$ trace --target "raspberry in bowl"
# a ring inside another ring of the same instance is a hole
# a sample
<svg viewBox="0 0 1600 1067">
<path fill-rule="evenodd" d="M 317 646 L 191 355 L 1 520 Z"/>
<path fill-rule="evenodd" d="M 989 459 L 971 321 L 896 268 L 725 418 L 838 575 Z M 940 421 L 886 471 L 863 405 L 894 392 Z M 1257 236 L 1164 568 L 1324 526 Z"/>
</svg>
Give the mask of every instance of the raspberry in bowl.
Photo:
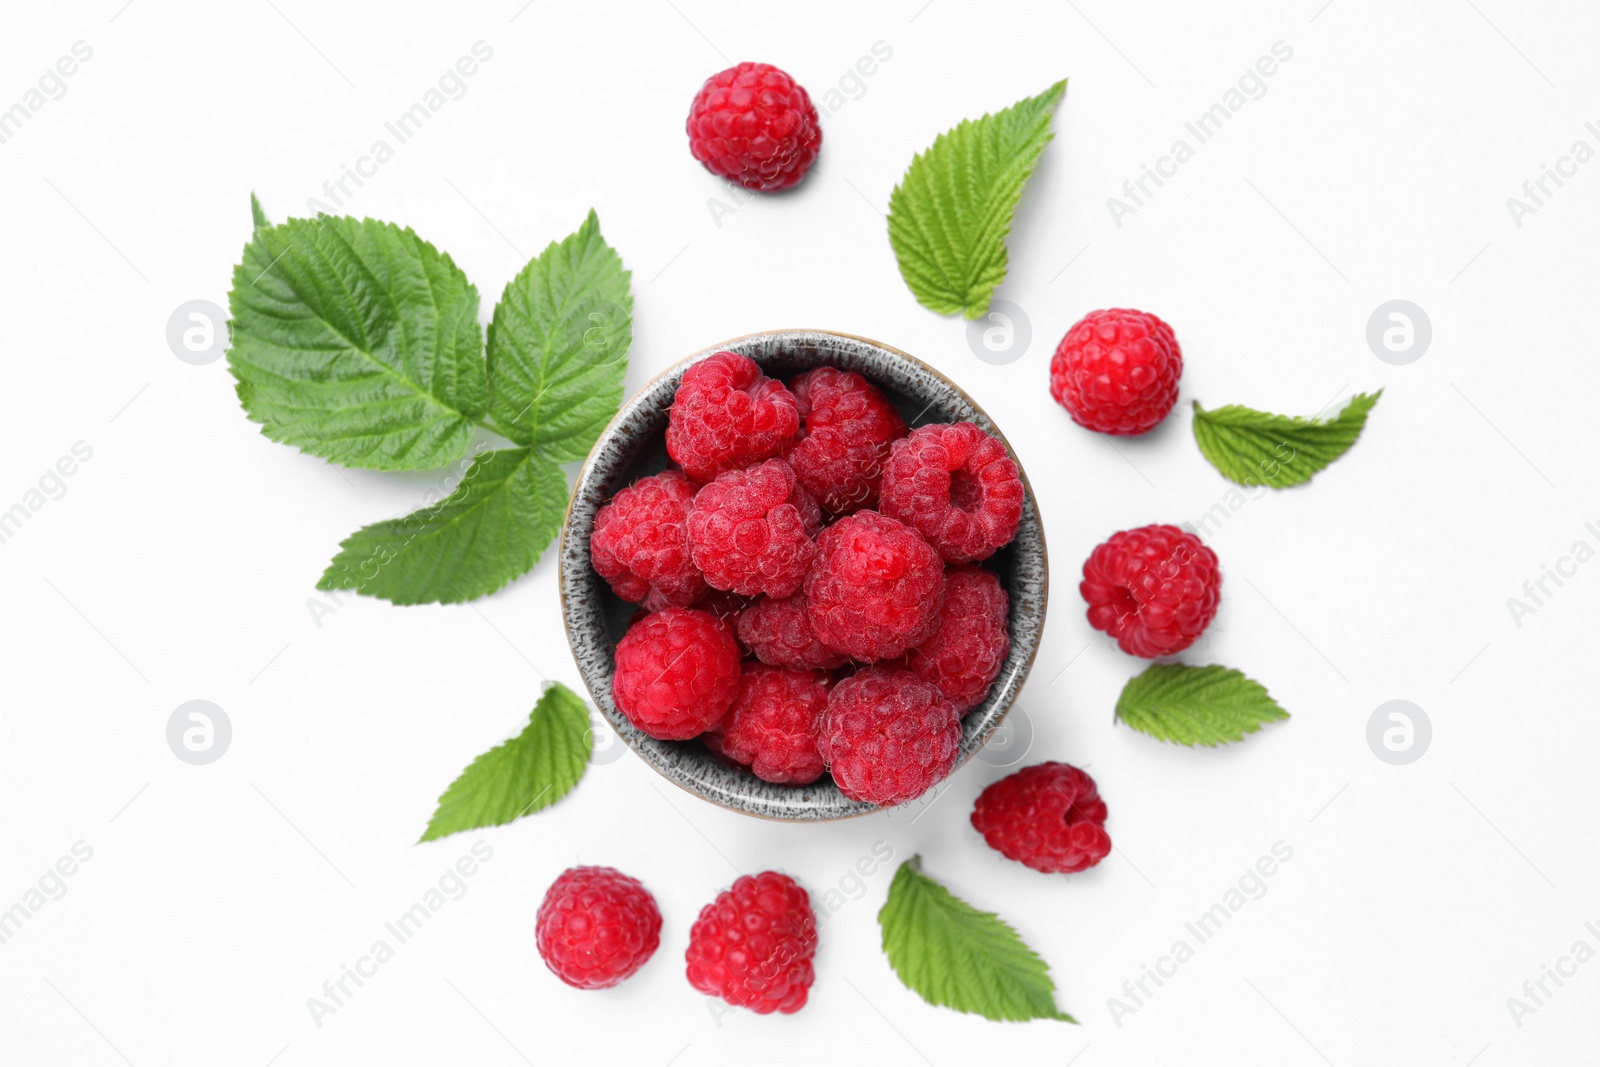
<svg viewBox="0 0 1600 1067">
<path fill-rule="evenodd" d="M 705 800 L 758 817 L 798 821 L 840 819 L 915 799 L 973 756 L 1007 713 L 1031 667 L 1043 624 L 1047 579 L 1044 535 L 1026 475 L 994 422 L 954 383 L 904 352 L 860 337 L 826 331 L 796 330 L 749 335 L 707 349 L 665 370 L 626 402 L 596 443 L 577 478 L 560 544 L 561 599 L 569 642 L 593 701 L 628 745 L 661 775 Z M 926 499 L 910 487 L 936 483 L 945 490 Z"/>
</svg>

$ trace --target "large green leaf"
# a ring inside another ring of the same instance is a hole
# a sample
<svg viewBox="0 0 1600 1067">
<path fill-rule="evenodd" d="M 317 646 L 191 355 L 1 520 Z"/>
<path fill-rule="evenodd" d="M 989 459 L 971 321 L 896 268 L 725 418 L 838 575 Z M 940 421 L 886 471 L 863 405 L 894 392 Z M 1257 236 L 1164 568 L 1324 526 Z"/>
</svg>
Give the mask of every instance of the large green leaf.
<svg viewBox="0 0 1600 1067">
<path fill-rule="evenodd" d="M 592 210 L 580 228 L 562 241 L 551 244 L 506 286 L 488 331 L 489 409 L 498 429 L 520 444 L 533 446 L 557 461 L 582 460 L 619 406 L 631 337 L 630 273 L 623 269 L 621 259 L 602 237 L 597 217 Z"/>
<path fill-rule="evenodd" d="M 589 712 L 583 701 L 563 684 L 551 682 L 537 702 L 522 733 L 477 757 L 445 791 L 420 841 L 427 841 L 465 830 L 505 824 L 552 805 L 570 792 L 585 772 L 593 746 Z"/>
<path fill-rule="evenodd" d="M 483 418 L 487 401 L 477 292 L 450 258 L 407 229 L 369 219 L 326 216 L 268 227 L 257 212 L 252 239 L 235 271 L 230 299 L 230 365 L 242 406 L 268 437 L 346 466 L 380 469 L 427 469 L 445 465 L 466 452 L 475 424 Z"/>
<path fill-rule="evenodd" d="M 1133 728 L 1163 741 L 1212 747 L 1224 743 L 1238 741 L 1264 724 L 1289 718 L 1289 714 L 1271 698 L 1265 687 L 1236 670 L 1216 665 L 1197 667 L 1181 664 L 1154 664 L 1126 684 L 1115 708 L 1115 716 Z"/>
<path fill-rule="evenodd" d="M 565 473 L 548 458 L 532 450 L 519 448 L 491 451 L 477 456 L 464 474 L 460 485 L 445 499 L 404 516 L 363 527 L 346 539 L 318 583 L 319 590 L 350 589 L 403 604 L 460 602 L 489 594 L 532 568 L 545 548 L 560 530 L 568 495 Z"/>
<path fill-rule="evenodd" d="M 917 156 L 892 194 L 888 219 L 890 238 L 902 276 L 920 304 L 942 314 L 964 312 L 967 319 L 978 319 L 987 312 L 992 293 L 1005 277 L 1008 264 L 1006 240 L 1021 193 L 1051 136 L 1050 127 L 1054 110 L 1067 88 L 1065 79 L 1038 95 L 991 115 L 965 121 L 939 136 L 928 150 Z"/>
<path fill-rule="evenodd" d="M 920 857 L 914 856 L 899 867 L 879 916 L 885 954 L 902 982 L 929 1003 L 999 1021 L 1041 1019 L 1077 1022 L 1057 1008 L 1048 966 L 999 916 L 973 908 L 921 871 Z"/>
</svg>

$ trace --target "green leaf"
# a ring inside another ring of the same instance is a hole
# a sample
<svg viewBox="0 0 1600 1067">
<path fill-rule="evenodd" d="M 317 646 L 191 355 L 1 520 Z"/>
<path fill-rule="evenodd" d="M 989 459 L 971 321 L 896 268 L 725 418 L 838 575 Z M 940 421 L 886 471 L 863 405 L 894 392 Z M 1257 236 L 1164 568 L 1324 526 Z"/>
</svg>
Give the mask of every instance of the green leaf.
<svg viewBox="0 0 1600 1067">
<path fill-rule="evenodd" d="M 1270 697 L 1265 687 L 1233 669 L 1217 666 L 1196 667 L 1180 664 L 1154 664 L 1127 683 L 1116 705 L 1115 717 L 1137 730 L 1163 741 L 1212 747 L 1228 742 L 1235 742 L 1260 729 L 1264 723 L 1289 719 L 1289 714 Z"/>
<path fill-rule="evenodd" d="M 1347 451 L 1358 440 L 1370 412 L 1383 392 L 1355 395 L 1336 417 L 1321 420 L 1268 414 L 1235 404 L 1205 412 L 1197 401 L 1194 405 L 1194 435 L 1202 453 L 1225 477 L 1241 485 L 1281 488 L 1305 483 Z"/>
<path fill-rule="evenodd" d="M 453 603 L 488 595 L 533 568 L 543 550 L 560 531 L 568 496 L 566 474 L 549 458 L 531 449 L 519 448 L 485 452 L 475 458 L 456 489 L 447 498 L 402 517 L 365 526 L 345 540 L 316 587 L 323 590 L 350 589 L 400 604 Z"/>
<path fill-rule="evenodd" d="M 322 216 L 315 220 L 293 219 L 279 226 L 257 227 L 235 271 L 230 299 L 230 365 L 242 406 L 269 438 L 346 466 L 379 469 L 423 469 L 443 466 L 464 454 L 487 403 L 477 291 L 450 259 L 408 229 L 369 219 Z"/>
<path fill-rule="evenodd" d="M 995 915 L 971 907 L 921 871 L 920 856 L 914 856 L 899 867 L 879 916 L 885 954 L 903 983 L 930 1003 L 999 1021 L 1041 1019 L 1077 1022 L 1057 1008 L 1047 964 L 1023 942 L 1014 929 Z"/>
<path fill-rule="evenodd" d="M 271 225 L 266 216 L 255 193 L 251 192 L 251 207 L 253 224 L 253 228 L 258 229 L 268 227 Z"/>
<path fill-rule="evenodd" d="M 585 703 L 563 684 L 551 682 L 535 705 L 526 728 L 516 737 L 478 756 L 445 791 L 420 841 L 427 841 L 465 830 L 505 824 L 552 805 L 570 792 L 585 772 L 593 743 L 589 714 Z"/>
<path fill-rule="evenodd" d="M 488 331 L 489 409 L 498 429 L 519 444 L 536 447 L 558 462 L 583 459 L 620 404 L 631 334 L 630 274 L 601 235 L 597 217 L 592 209 L 582 226 L 566 239 L 548 246 L 505 288 Z"/>
<path fill-rule="evenodd" d="M 890 236 L 902 276 L 920 304 L 943 315 L 964 312 L 967 319 L 978 319 L 987 312 L 992 292 L 1005 277 L 1008 265 L 1006 239 L 1024 187 L 1051 136 L 1050 127 L 1054 110 L 1067 88 L 1065 79 L 1040 94 L 975 121 L 967 120 L 939 136 L 928 150 L 916 157 L 891 196 L 888 220 Z"/>
</svg>

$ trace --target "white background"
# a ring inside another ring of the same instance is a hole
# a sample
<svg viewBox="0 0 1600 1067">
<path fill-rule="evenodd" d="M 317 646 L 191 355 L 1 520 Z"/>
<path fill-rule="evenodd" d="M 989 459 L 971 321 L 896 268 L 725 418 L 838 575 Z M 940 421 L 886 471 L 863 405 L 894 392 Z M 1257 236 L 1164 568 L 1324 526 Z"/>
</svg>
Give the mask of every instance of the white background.
<svg viewBox="0 0 1600 1067">
<path fill-rule="evenodd" d="M 1600 923 L 1594 780 L 1600 563 L 1586 563 L 1518 627 L 1505 603 L 1600 521 L 1592 456 L 1600 162 L 1583 167 L 1518 228 L 1505 203 L 1600 119 L 1599 12 L 1589 5 L 1472 2 L 1009 3 L 610 4 L 194 2 L 104 0 L 11 8 L 0 44 L 0 106 L 10 106 L 79 39 L 94 55 L 0 152 L 5 358 L 0 510 L 17 502 L 80 439 L 94 454 L 0 551 L 7 729 L 0 750 L 0 909 L 15 903 L 79 840 L 94 854 L 0 951 L 0 1060 L 73 1065 L 608 1062 L 650 1065 L 839 1059 L 892 1063 L 1572 1064 L 1594 1060 L 1600 962 L 1588 962 L 1518 1027 L 1506 1002 Z M 313 582 L 349 531 L 414 507 L 439 477 L 343 471 L 262 438 L 235 401 L 225 362 L 189 366 L 167 348 L 167 317 L 186 300 L 225 301 L 256 189 L 272 219 L 296 215 L 480 38 L 494 57 L 343 209 L 410 225 L 461 263 L 489 307 L 523 262 L 594 209 L 633 274 L 636 315 L 629 390 L 689 351 L 750 330 L 809 325 L 861 333 L 916 353 L 968 388 L 1010 435 L 1036 486 L 1056 570 L 1045 641 L 1019 706 L 1034 734 L 1028 757 L 1088 765 L 1108 801 L 1116 854 L 1087 874 L 1043 877 L 988 850 L 965 821 L 975 795 L 1005 769 L 973 761 L 932 805 L 819 827 L 756 822 L 677 792 L 630 754 L 597 766 L 559 806 L 511 826 L 413 846 L 441 790 L 475 754 L 519 730 L 544 678 L 579 684 L 559 623 L 553 557 L 503 593 L 470 606 L 401 608 L 359 598 L 315 619 Z M 1295 717 L 1222 752 L 1167 747 L 1111 721 L 1120 686 L 1141 667 L 1088 629 L 1075 585 L 1081 559 L 1112 530 L 1197 519 L 1229 492 L 1192 443 L 1189 400 L 1310 415 L 1353 391 L 1386 389 L 1358 447 L 1307 487 L 1250 500 L 1211 534 L 1225 577 L 1222 613 L 1188 662 L 1235 665 L 1265 683 Z M 1066 77 L 1072 81 L 1016 224 L 1002 297 L 1025 310 L 1034 340 L 1018 362 L 992 367 L 969 350 L 962 324 L 919 308 L 899 279 L 880 212 L 911 157 L 944 129 Z M 1051 964 L 1062 1006 L 1083 1023 L 994 1024 L 927 1005 L 900 985 L 879 953 L 876 918 L 895 864 L 915 853 L 960 896 L 1004 915 Z M 683 980 L 682 955 L 695 912 L 740 871 L 786 869 L 822 898 L 881 840 L 896 857 L 825 922 L 810 1005 L 795 1017 L 718 1016 Z M 687 154 L 682 119 L 701 80 L 739 58 L 776 62 L 822 98 L 881 40 L 894 54 L 824 124 L 822 160 L 795 195 L 736 201 Z M 1117 304 L 1150 309 L 1173 323 L 1187 356 L 1181 408 L 1152 436 L 1116 445 L 1073 426 L 1045 392 L 1053 344 L 1084 311 Z M 650 885 L 666 919 L 660 954 L 618 990 L 580 994 L 555 981 L 533 951 L 533 912 L 557 872 L 575 862 L 619 865 Z M 494 850 L 468 888 L 319 1028 L 306 1005 L 479 839 Z M 1138 213 L 1114 225 L 1105 203 L 1281 39 L 1294 56 Z M 1175 976 L 1119 1020 L 1107 1005 L 1279 840 L 1294 856 Z M 180 763 L 164 740 L 172 709 L 194 698 L 216 701 L 233 721 L 232 747 L 209 767 Z M 1380 362 L 1364 340 L 1372 309 L 1400 297 L 1427 310 L 1434 341 L 1409 367 Z M 1419 762 L 1391 767 L 1365 741 L 1372 710 L 1397 697 L 1426 709 L 1434 740 Z"/>
</svg>

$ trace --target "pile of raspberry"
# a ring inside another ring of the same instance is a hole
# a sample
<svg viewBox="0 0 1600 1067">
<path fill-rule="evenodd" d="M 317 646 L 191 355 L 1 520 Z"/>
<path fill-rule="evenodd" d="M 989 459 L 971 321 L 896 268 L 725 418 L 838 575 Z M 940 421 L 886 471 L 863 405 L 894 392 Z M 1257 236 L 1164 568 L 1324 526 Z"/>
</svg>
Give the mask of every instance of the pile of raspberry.
<svg viewBox="0 0 1600 1067">
<path fill-rule="evenodd" d="M 899 804 L 925 793 L 954 767 L 965 714 L 982 704 L 1010 651 L 1008 596 L 997 574 L 983 564 L 1016 536 L 1025 502 L 1018 468 L 1001 442 L 970 422 L 909 427 L 893 402 L 861 374 L 824 365 L 780 382 L 746 356 L 723 350 L 689 367 L 673 399 L 665 439 L 672 468 L 634 482 L 600 509 L 590 541 L 592 565 L 619 597 L 643 606 L 616 649 L 613 697 L 630 722 L 653 738 L 682 741 L 698 738 L 714 752 L 768 782 L 803 786 L 829 773 L 846 797 L 880 805 Z"/>
</svg>

